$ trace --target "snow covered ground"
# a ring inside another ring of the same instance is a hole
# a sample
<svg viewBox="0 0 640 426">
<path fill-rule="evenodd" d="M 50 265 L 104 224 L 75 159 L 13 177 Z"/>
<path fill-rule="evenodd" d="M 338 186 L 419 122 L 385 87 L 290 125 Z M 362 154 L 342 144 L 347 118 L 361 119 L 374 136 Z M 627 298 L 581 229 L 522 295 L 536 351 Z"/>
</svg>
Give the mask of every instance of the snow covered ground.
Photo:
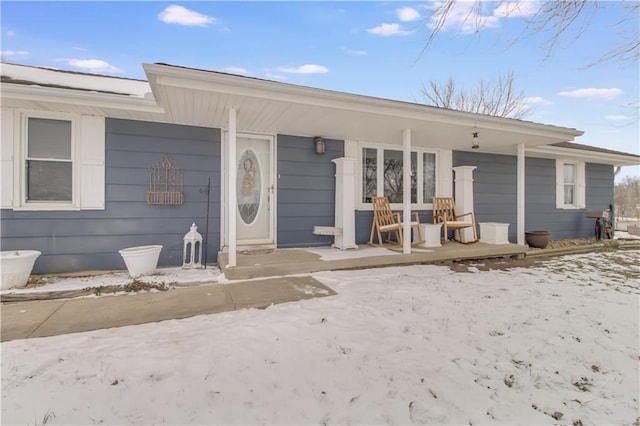
<svg viewBox="0 0 640 426">
<path fill-rule="evenodd" d="M 75 291 L 105 286 L 122 287 L 132 283 L 133 279 L 129 275 L 127 270 L 103 273 L 60 275 L 32 275 L 28 287 L 0 290 L 0 295 L 51 293 Z M 208 265 L 206 269 L 184 269 L 180 267 L 166 267 L 158 268 L 154 274 L 138 277 L 137 282 L 153 285 L 161 285 L 166 287 L 198 285 L 215 283 L 226 284 L 233 282 L 227 279 L 217 266 Z M 349 259 L 378 256 L 396 255 L 400 253 L 384 248 L 371 247 L 365 245 L 355 250 L 340 250 L 329 247 L 310 248 L 306 250 L 319 256 L 322 261 Z"/>
<path fill-rule="evenodd" d="M 487 265 L 471 265 L 465 273 L 434 265 L 317 273 L 312 276 L 336 290 L 337 296 L 273 306 L 265 310 L 252 309 L 150 324 L 2 343 L 2 424 L 374 424 L 632 424 L 639 421 L 639 353 L 640 250 L 565 256 L 540 262 L 537 266 L 485 270 Z"/>
</svg>

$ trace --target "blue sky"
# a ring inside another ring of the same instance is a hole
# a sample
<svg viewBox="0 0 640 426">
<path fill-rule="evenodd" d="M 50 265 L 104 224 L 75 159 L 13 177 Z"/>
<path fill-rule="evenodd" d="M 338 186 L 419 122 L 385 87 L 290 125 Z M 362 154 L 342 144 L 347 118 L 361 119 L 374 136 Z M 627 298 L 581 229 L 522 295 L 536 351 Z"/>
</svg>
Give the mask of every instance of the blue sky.
<svg viewBox="0 0 640 426">
<path fill-rule="evenodd" d="M 576 142 L 640 155 L 640 132 L 638 114 L 640 70 L 637 61 L 609 61 L 588 66 L 620 44 L 622 35 L 638 29 L 640 18 L 627 19 L 629 2 L 603 2 L 578 39 L 571 35 L 562 39 L 548 58 L 548 38 L 541 35 L 526 38 L 512 45 L 508 42 L 523 32 L 524 22 L 521 16 L 504 17 L 494 3 L 485 2 L 479 16 L 489 23 L 478 32 L 469 31 L 465 24 L 469 3 L 461 2 L 452 19 L 427 50 L 423 52 L 434 7 L 434 2 L 203 2 L 78 2 L 48 2 L 1 1 L 1 49 L 4 62 L 145 79 L 141 63 L 156 62 L 235 73 L 313 87 L 414 102 L 422 102 L 421 88 L 432 80 L 445 82 L 450 76 L 461 86 L 472 87 L 480 80 L 493 81 L 500 74 L 515 72 L 518 89 L 522 89 L 533 111 L 526 120 L 580 129 L 586 132 Z M 526 16 L 539 6 L 530 0 L 522 5 L 517 14 Z M 640 167 L 625 167 L 620 176 L 640 176 Z"/>
</svg>

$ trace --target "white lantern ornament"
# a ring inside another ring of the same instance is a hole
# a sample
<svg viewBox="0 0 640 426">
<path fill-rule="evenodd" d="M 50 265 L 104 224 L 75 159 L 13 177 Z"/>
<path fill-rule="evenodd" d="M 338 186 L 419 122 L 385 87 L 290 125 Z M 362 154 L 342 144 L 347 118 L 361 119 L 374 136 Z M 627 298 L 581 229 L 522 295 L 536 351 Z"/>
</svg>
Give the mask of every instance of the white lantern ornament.
<svg viewBox="0 0 640 426">
<path fill-rule="evenodd" d="M 197 227 L 195 223 L 193 223 L 188 233 L 183 238 L 184 243 L 183 258 L 183 269 L 190 269 L 203 268 L 202 261 L 202 238 L 201 234 L 197 232 Z M 196 256 L 196 247 L 198 252 Z"/>
</svg>

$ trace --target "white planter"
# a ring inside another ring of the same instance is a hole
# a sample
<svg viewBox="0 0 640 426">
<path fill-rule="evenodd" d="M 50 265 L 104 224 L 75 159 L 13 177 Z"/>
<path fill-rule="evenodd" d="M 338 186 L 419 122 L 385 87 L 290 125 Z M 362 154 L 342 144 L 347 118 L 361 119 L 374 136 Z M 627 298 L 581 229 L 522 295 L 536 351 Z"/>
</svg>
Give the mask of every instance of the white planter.
<svg viewBox="0 0 640 426">
<path fill-rule="evenodd" d="M 162 245 L 151 245 L 147 246 L 141 246 L 126 248 L 119 251 L 120 255 L 122 256 L 130 276 L 134 278 L 144 275 L 153 273 L 156 269 Z"/>
<path fill-rule="evenodd" d="M 434 224 L 422 223 L 420 225 L 422 236 L 424 243 L 420 245 L 423 247 L 441 247 L 441 232 L 442 224 Z M 413 232 L 413 239 L 417 241 L 417 231 L 414 227 Z"/>
<path fill-rule="evenodd" d="M 508 235 L 508 229 L 509 225 L 508 223 L 486 222 L 480 222 L 480 241 L 484 243 L 493 244 L 509 244 Z"/>
<path fill-rule="evenodd" d="M 1 278 L 0 289 L 4 290 L 16 287 L 24 287 L 27 283 L 37 257 L 41 255 L 41 251 L 29 250 L 20 250 L 16 251 L 4 251 L 0 252 L 0 266 Z"/>
</svg>

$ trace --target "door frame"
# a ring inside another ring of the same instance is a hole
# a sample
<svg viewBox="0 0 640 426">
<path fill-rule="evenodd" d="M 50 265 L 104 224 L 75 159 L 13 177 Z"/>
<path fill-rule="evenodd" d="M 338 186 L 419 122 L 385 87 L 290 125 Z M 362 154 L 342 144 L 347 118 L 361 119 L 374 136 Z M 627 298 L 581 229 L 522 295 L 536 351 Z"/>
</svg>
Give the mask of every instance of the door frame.
<svg viewBox="0 0 640 426">
<path fill-rule="evenodd" d="M 269 197 L 269 209 L 270 215 L 269 220 L 270 236 L 268 240 L 260 240 L 236 241 L 237 246 L 247 247 L 248 246 L 271 247 L 275 248 L 277 244 L 277 190 L 276 167 L 277 162 L 276 153 L 277 140 L 276 135 L 263 133 L 243 132 L 237 132 L 236 138 L 245 138 L 260 139 L 268 142 L 269 146 L 270 159 L 269 164 L 269 185 L 273 188 Z M 228 216 L 228 175 L 227 170 L 228 160 L 228 130 L 222 129 L 221 164 L 221 201 L 220 205 L 221 211 L 220 248 L 224 251 L 228 246 L 228 227 L 229 223 Z"/>
</svg>

